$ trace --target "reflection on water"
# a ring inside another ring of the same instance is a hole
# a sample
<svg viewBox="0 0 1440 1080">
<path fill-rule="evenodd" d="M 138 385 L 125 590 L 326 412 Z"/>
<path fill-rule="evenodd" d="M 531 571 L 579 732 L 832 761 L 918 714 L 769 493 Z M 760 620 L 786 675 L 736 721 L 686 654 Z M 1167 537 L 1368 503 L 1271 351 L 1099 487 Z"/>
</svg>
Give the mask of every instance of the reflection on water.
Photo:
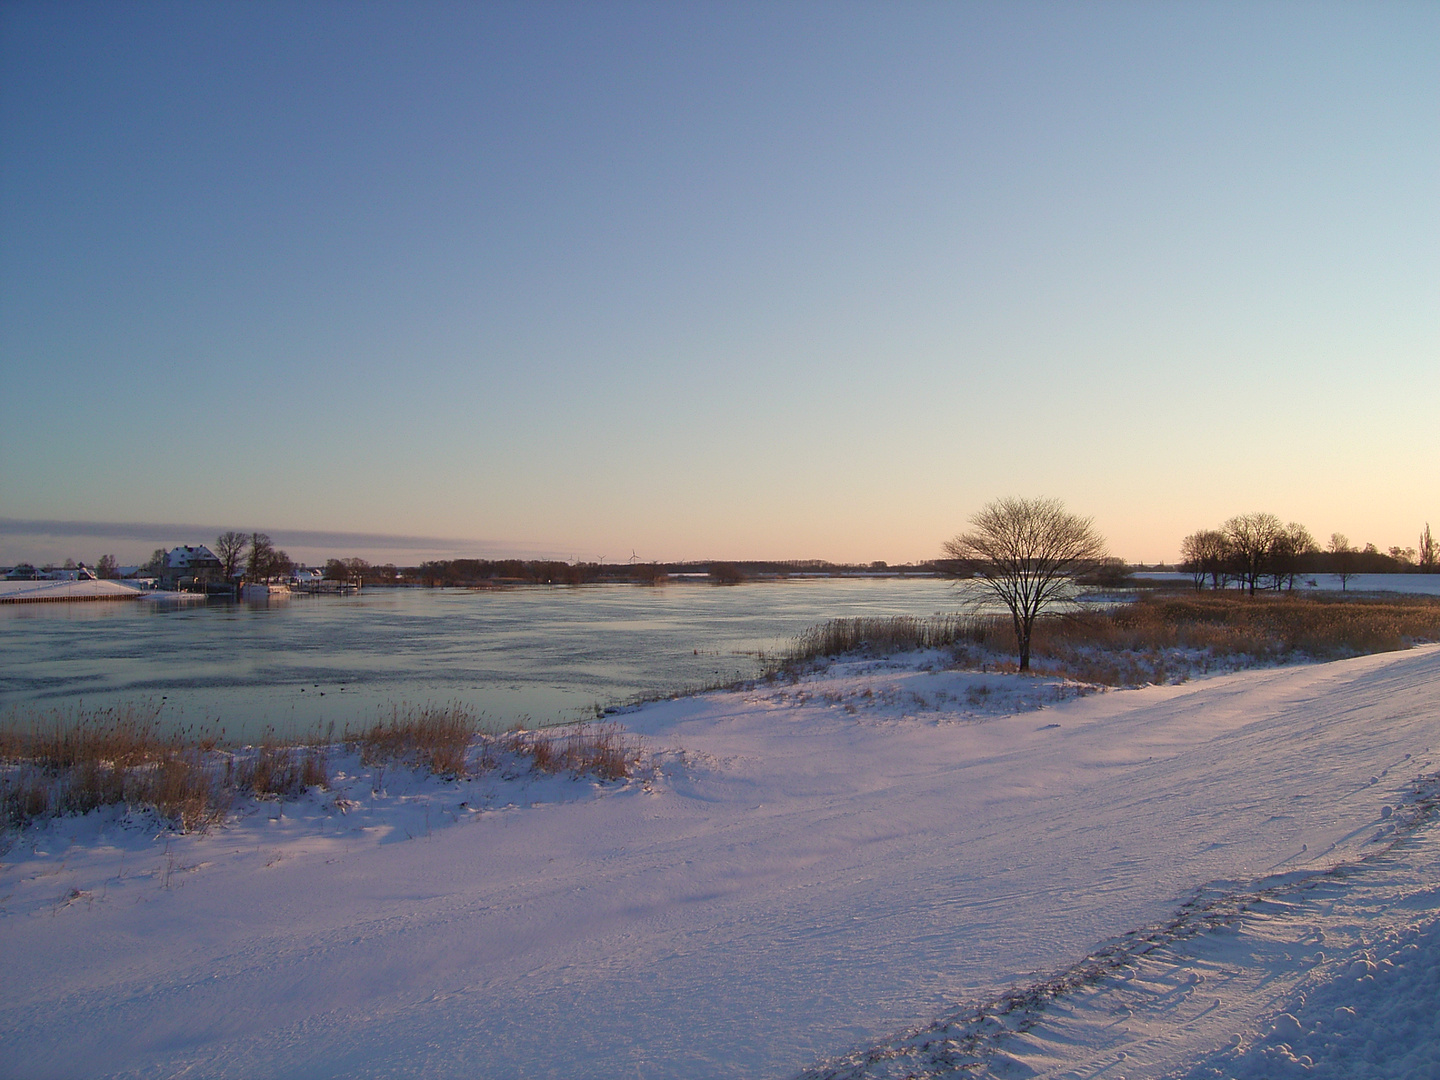
<svg viewBox="0 0 1440 1080">
<path fill-rule="evenodd" d="M 494 726 L 549 723 L 594 715 L 595 706 L 756 674 L 761 654 L 818 621 L 860 615 L 926 615 L 957 610 L 958 596 L 949 583 L 928 579 L 817 579 L 718 587 L 691 583 L 652 588 L 623 585 L 470 590 L 376 589 L 351 597 L 300 597 L 267 605 L 222 604 L 72 603 L 0 606 L 0 715 L 28 716 L 38 709 L 154 701 L 170 724 L 223 728 L 229 738 L 255 738 L 268 726 L 283 734 L 368 723 L 399 705 L 460 701 L 475 707 Z"/>
</svg>

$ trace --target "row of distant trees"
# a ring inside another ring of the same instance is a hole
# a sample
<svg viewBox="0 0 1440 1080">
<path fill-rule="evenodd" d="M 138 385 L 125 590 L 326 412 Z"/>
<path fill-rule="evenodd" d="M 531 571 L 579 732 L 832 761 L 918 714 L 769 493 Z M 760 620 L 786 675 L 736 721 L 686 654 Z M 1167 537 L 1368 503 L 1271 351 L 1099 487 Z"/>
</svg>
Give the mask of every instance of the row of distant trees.
<svg viewBox="0 0 1440 1080">
<path fill-rule="evenodd" d="M 1181 544 L 1182 568 L 1191 574 L 1196 589 L 1241 587 L 1253 595 L 1260 589 L 1293 589 L 1297 575 L 1327 573 L 1339 576 L 1343 590 L 1357 573 L 1437 572 L 1437 549 L 1427 522 L 1420 535 L 1418 548 L 1393 547 L 1383 553 L 1372 543 L 1356 549 L 1342 533 L 1333 533 L 1323 548 L 1304 525 L 1294 522 L 1286 524 L 1272 513 L 1259 512 L 1234 516 L 1218 528 L 1200 530 L 1185 537 Z"/>
<path fill-rule="evenodd" d="M 321 573 L 326 580 L 356 584 L 418 584 L 432 587 L 519 583 L 538 584 L 584 584 L 602 582 L 662 583 L 677 575 L 707 574 L 716 584 L 732 584 L 759 577 L 894 571 L 933 572 L 937 564 L 927 562 L 891 568 L 884 561 L 865 564 L 837 564 L 822 560 L 657 563 L 632 560 L 623 563 L 506 559 L 455 559 L 428 561 L 418 566 L 398 567 L 394 563 L 372 564 L 361 558 L 328 558 Z M 243 572 L 245 579 L 258 582 L 290 577 L 297 566 L 285 551 L 277 549 L 267 533 L 228 531 L 220 534 L 210 546 L 220 568 L 198 573 L 197 578 L 232 581 Z M 139 568 L 142 574 L 162 576 L 168 549 L 155 549 L 149 561 Z M 119 577 L 115 555 L 104 555 L 93 568 L 99 577 Z M 74 559 L 65 560 L 65 569 L 76 569 Z"/>
<path fill-rule="evenodd" d="M 569 563 L 551 560 L 518 560 L 452 559 L 427 562 L 416 568 L 400 571 L 401 579 L 432 587 L 496 584 L 500 583 L 581 584 L 600 582 L 624 582 L 659 585 L 676 575 L 706 575 L 715 584 L 735 584 L 749 579 L 798 575 L 834 575 L 886 571 L 931 571 L 936 568 L 933 562 L 890 567 L 884 561 L 865 564 L 837 564 L 821 560 L 649 562 L 631 560 L 623 563 L 587 562 Z"/>
<path fill-rule="evenodd" d="M 328 580 L 359 585 L 380 583 L 393 584 L 401 577 L 402 573 L 394 564 L 373 565 L 361 558 L 350 558 L 344 559 L 332 558 L 327 560 L 323 572 L 323 577 Z"/>
<path fill-rule="evenodd" d="M 597 580 L 599 568 L 593 564 L 579 563 L 573 564 L 549 560 L 504 560 L 454 559 L 425 562 L 413 572 L 419 583 L 429 587 L 438 587 L 508 581 L 541 584 L 582 584 Z"/>
</svg>

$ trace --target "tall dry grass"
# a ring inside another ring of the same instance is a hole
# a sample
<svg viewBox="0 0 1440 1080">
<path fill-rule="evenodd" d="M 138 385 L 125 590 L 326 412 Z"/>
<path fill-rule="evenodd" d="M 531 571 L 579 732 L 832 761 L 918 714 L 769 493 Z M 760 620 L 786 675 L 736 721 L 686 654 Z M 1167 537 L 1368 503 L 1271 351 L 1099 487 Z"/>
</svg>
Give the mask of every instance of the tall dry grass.
<svg viewBox="0 0 1440 1080">
<path fill-rule="evenodd" d="M 828 621 L 802 632 L 781 655 L 781 662 L 794 662 L 866 649 L 876 652 L 889 652 L 948 647 L 959 641 L 970 641 L 980 644 L 992 639 L 1001 630 L 995 617 L 966 615 L 941 615 L 927 618 L 906 616 L 846 618 Z"/>
<path fill-rule="evenodd" d="M 1037 633 L 1037 648 L 1058 659 L 1079 647 L 1138 652 L 1169 648 L 1203 650 L 1216 657 L 1245 655 L 1273 659 L 1294 655 L 1326 659 L 1403 649 L 1418 642 L 1440 640 L 1440 599 L 1429 597 L 1356 598 L 1321 595 L 1243 597 L 1237 595 L 1149 596 L 1108 611 L 1044 622 Z"/>
<path fill-rule="evenodd" d="M 1440 599 L 1422 596 L 1377 598 L 1322 594 L 1257 596 L 1201 595 L 1149 595 L 1113 608 L 1040 619 L 1032 640 L 1032 665 L 1037 672 L 1108 685 L 1165 682 L 1217 664 L 1239 667 L 1298 659 L 1329 659 L 1403 649 L 1419 642 L 1440 640 Z M 809 660 L 863 650 L 882 653 L 931 648 L 949 649 L 960 664 L 1005 669 L 1013 664 L 1015 637 L 1009 617 L 948 615 L 928 618 L 884 617 L 832 620 L 802 633 L 774 660 L 773 672 L 792 671 Z"/>
<path fill-rule="evenodd" d="M 456 779 L 504 767 L 618 780 L 631 775 L 640 753 L 616 723 L 585 723 L 552 730 L 481 733 L 478 713 L 459 702 L 444 705 L 396 706 L 390 718 L 334 740 L 334 732 L 309 740 L 282 740 L 270 733 L 256 746 L 224 748 L 214 739 L 162 731 L 158 707 L 129 705 L 108 709 L 57 710 L 34 718 L 0 720 L 0 826 L 21 827 L 36 819 L 116 805 L 153 810 L 183 830 L 203 829 L 225 817 L 237 796 L 294 799 L 310 789 L 331 786 L 331 754 L 341 747 L 352 747 L 366 766 L 405 764 L 441 777 Z"/>
<path fill-rule="evenodd" d="M 389 721 L 379 722 L 350 738 L 359 747 L 362 763 L 370 765 L 401 763 L 447 777 L 463 777 L 495 769 L 507 756 L 544 775 L 568 772 L 578 776 L 591 775 L 603 780 L 620 780 L 630 775 L 638 753 L 617 723 L 582 723 L 552 729 L 527 730 L 519 728 L 497 735 L 480 731 L 480 715 L 461 702 L 441 706 L 395 707 Z"/>
<path fill-rule="evenodd" d="M 568 772 L 578 776 L 591 775 L 603 780 L 616 780 L 628 777 L 639 751 L 625 737 L 623 728 L 612 722 L 591 724 L 581 723 L 562 731 L 513 732 L 510 736 L 512 750 L 530 758 L 536 771 L 549 774 Z"/>
<path fill-rule="evenodd" d="M 267 736 L 252 752 L 242 755 L 232 755 L 227 765 L 226 776 L 238 788 L 261 798 L 274 797 L 295 798 L 312 787 L 329 788 L 331 780 L 329 762 L 330 744 L 326 742 L 307 744 L 275 739 L 274 734 Z"/>
<path fill-rule="evenodd" d="M 111 708 L 55 710 L 24 723 L 12 721 L 0 727 L 0 805 L 6 822 L 15 826 L 45 815 L 86 812 L 108 804 L 150 808 L 185 829 L 203 828 L 225 814 L 234 791 L 217 773 L 212 751 L 184 740 L 179 734 L 162 735 L 158 707 L 126 705 Z"/>
<path fill-rule="evenodd" d="M 443 706 L 395 706 L 390 721 L 380 721 L 351 737 L 358 746 L 363 764 L 404 763 L 443 776 L 459 777 L 467 774 L 467 755 L 479 728 L 479 714 L 462 703 L 454 702 Z"/>
</svg>

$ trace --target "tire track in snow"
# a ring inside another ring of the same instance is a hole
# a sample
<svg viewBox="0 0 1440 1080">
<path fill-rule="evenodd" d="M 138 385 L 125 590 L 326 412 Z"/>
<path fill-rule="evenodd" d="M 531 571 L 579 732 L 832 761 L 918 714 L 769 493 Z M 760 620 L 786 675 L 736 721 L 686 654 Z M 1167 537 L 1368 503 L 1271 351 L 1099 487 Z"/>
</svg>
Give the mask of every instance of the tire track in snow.
<svg viewBox="0 0 1440 1080">
<path fill-rule="evenodd" d="M 1440 772 L 1413 780 L 1406 799 L 1380 827 L 1381 850 L 1324 871 L 1287 873 L 1246 890 L 1221 881 L 1198 891 L 1166 925 L 1134 931 L 1106 944 L 1066 970 L 1003 993 L 916 1030 L 908 1031 L 797 1073 L 796 1080 L 933 1080 L 945 1077 L 1041 1077 L 1120 1080 L 1282 1075 L 1288 1064 L 1308 1074 L 1317 1066 L 1312 1057 L 1297 1058 L 1286 1039 L 1323 1036 L 1323 1019 L 1304 1029 L 1294 1015 L 1303 1012 L 1307 988 L 1330 986 L 1358 964 L 1377 969 L 1363 954 L 1378 940 L 1434 936 L 1440 923 L 1440 829 L 1440 777 Z M 1334 1075 L 1349 1076 L 1356 1066 L 1346 1061 Z"/>
</svg>

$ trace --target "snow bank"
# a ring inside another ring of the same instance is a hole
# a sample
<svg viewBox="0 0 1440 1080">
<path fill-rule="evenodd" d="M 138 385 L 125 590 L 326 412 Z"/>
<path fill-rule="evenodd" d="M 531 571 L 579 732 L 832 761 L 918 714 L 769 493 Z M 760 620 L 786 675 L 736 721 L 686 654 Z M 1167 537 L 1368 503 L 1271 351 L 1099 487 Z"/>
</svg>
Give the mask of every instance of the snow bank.
<svg viewBox="0 0 1440 1080">
<path fill-rule="evenodd" d="M 143 590 L 130 582 L 111 580 L 37 581 L 0 581 L 0 602 L 81 601 L 145 599 L 153 600 L 204 599 L 203 595 Z"/>
<path fill-rule="evenodd" d="M 7 959 L 0 1006 L 8 1068 L 21 1076 L 259 1076 L 732 1077 L 782 1074 L 1064 970 L 1132 928 L 1161 925 L 1197 890 L 1243 892 L 1259 879 L 1317 873 L 1384 848 L 1397 836 L 1412 779 L 1433 770 L 1440 741 L 1440 647 L 1318 665 L 1238 673 L 1172 686 L 1082 696 L 1060 681 L 944 671 L 920 663 L 849 662 L 801 680 L 650 705 L 619 717 L 650 749 L 647 775 L 622 785 L 495 778 L 484 792 L 412 778 L 354 774 L 341 791 L 285 805 L 261 804 L 209 836 L 144 835 L 95 818 L 60 821 L 20 838 L 0 867 L 0 947 Z M 1251 1031 L 1235 1053 L 1263 1053 L 1265 1035 Z M 1313 1018 L 1286 998 L 1287 1010 L 1308 1033 Z"/>
</svg>

